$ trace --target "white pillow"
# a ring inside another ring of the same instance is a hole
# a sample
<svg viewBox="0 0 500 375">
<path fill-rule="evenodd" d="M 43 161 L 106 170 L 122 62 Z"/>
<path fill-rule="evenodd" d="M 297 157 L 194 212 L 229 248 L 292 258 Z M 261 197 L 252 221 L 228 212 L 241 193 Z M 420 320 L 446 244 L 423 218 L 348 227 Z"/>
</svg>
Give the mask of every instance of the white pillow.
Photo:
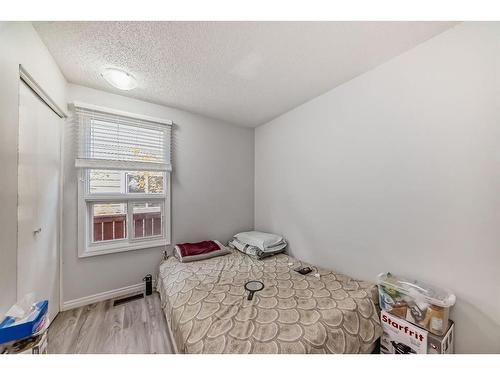
<svg viewBox="0 0 500 375">
<path fill-rule="evenodd" d="M 255 231 L 250 231 L 248 232 L 242 232 L 235 235 L 235 236 L 240 242 L 257 247 L 263 250 L 276 245 L 283 241 L 283 237 L 278 235 L 263 232 Z"/>
</svg>

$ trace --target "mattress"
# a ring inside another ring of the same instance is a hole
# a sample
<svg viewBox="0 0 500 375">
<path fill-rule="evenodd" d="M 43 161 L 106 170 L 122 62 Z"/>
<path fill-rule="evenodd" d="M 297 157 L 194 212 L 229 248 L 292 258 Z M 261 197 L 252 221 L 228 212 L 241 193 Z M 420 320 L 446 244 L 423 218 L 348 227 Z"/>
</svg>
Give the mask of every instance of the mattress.
<svg viewBox="0 0 500 375">
<path fill-rule="evenodd" d="M 172 256 L 160 264 L 157 288 L 160 294 L 162 306 L 176 351 L 182 353 L 370 353 L 381 334 L 375 285 L 328 270 L 314 267 L 316 272 L 305 275 L 298 274 L 293 268 L 309 265 L 284 254 L 257 260 L 234 249 L 229 255 L 188 263 L 182 263 Z M 261 280 L 265 288 L 255 294 L 252 300 L 247 299 L 248 293 L 243 287 L 248 280 Z"/>
</svg>

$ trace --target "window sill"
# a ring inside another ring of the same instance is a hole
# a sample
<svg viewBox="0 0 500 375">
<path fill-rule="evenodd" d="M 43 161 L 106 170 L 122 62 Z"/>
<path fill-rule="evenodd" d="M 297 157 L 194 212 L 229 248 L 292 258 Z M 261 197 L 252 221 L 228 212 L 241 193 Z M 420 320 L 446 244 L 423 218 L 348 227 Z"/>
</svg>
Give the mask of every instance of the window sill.
<svg viewBox="0 0 500 375">
<path fill-rule="evenodd" d="M 152 240 L 142 241 L 137 243 L 117 244 L 110 244 L 91 247 L 91 246 L 86 247 L 83 251 L 79 251 L 78 257 L 83 258 L 101 255 L 124 252 L 165 246 L 171 244 L 165 239 L 158 239 Z"/>
</svg>

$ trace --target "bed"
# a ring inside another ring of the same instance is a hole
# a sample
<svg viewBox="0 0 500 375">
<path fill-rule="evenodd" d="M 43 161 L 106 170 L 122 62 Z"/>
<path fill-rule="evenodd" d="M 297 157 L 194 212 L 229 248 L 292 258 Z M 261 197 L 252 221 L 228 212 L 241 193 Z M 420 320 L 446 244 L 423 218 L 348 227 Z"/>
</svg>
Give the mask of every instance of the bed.
<svg viewBox="0 0 500 375">
<path fill-rule="evenodd" d="M 181 353 L 371 353 L 381 333 L 376 289 L 373 284 L 352 279 L 344 275 L 320 268 L 307 275 L 298 274 L 293 268 L 308 265 L 282 253 L 259 261 L 234 249 L 230 254 L 196 262 L 181 263 L 174 256 L 164 260 L 160 265 L 157 287 L 175 351 Z M 261 280 L 265 286 L 263 290 L 255 293 L 253 300 L 247 300 L 248 293 L 243 287 L 248 280 Z"/>
</svg>

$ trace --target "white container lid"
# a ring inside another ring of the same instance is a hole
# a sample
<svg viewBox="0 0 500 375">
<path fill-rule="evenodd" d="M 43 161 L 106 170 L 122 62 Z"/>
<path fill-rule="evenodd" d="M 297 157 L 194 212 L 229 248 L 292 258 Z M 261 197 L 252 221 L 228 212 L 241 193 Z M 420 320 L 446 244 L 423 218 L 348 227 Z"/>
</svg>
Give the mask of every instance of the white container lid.
<svg viewBox="0 0 500 375">
<path fill-rule="evenodd" d="M 397 276 L 388 272 L 389 273 L 381 273 L 378 277 L 378 284 L 385 287 L 391 288 L 416 299 L 425 299 L 430 303 L 442 307 L 450 307 L 454 305 L 456 301 L 456 297 L 451 291 L 433 286 L 419 281 L 411 281 L 405 278 Z"/>
</svg>

